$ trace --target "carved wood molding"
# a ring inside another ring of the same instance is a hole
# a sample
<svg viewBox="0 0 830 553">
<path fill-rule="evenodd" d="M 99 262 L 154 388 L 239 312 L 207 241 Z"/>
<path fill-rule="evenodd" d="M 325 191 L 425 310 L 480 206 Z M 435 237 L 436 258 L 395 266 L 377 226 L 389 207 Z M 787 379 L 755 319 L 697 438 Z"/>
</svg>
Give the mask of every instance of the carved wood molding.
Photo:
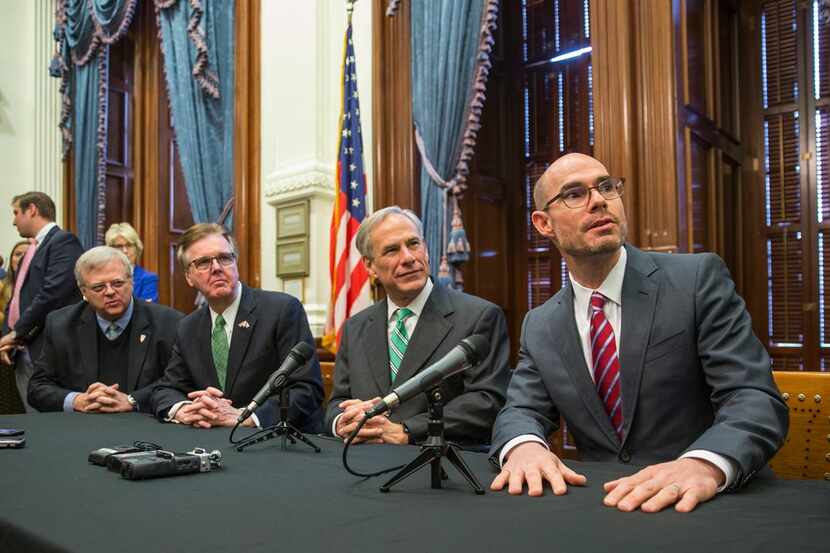
<svg viewBox="0 0 830 553">
<path fill-rule="evenodd" d="M 410 38 L 410 14 L 408 9 L 400 10 L 395 17 L 386 17 L 386 0 L 374 0 L 372 17 L 373 39 L 373 129 L 374 209 L 393 204 L 419 211 L 420 207 L 411 104 Z"/>
<path fill-rule="evenodd" d="M 260 195 L 260 36 L 261 0 L 238 0 L 236 7 L 235 29 L 236 47 L 234 154 L 234 233 L 240 248 L 240 276 L 249 286 L 258 287 L 261 282 Z"/>
<path fill-rule="evenodd" d="M 639 216 L 642 245 L 652 249 L 665 250 L 676 250 L 678 246 L 679 226 L 681 222 L 682 197 L 677 192 L 677 139 L 678 125 L 675 62 L 675 47 L 673 36 L 672 2 L 668 0 L 633 0 L 633 17 L 635 33 L 635 76 L 638 95 L 638 112 L 636 118 L 638 122 L 638 185 L 640 189 Z"/>
<path fill-rule="evenodd" d="M 594 156 L 604 163 L 611 174 L 624 176 L 629 184 L 626 188 L 624 202 L 629 222 L 629 242 L 641 246 L 641 235 L 639 211 L 640 187 L 637 159 L 637 123 L 636 84 L 634 78 L 634 61 L 632 57 L 634 38 L 631 32 L 633 15 L 630 3 L 622 1 L 591 0 L 591 36 L 604 38 L 592 43 L 593 86 L 595 133 Z"/>
</svg>

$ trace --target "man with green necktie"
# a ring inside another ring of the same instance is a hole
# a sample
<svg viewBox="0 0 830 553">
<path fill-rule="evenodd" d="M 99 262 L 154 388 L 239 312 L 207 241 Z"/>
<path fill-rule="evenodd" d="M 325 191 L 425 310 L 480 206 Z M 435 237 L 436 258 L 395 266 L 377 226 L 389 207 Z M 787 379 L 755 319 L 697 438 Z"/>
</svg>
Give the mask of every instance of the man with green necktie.
<svg viewBox="0 0 830 553">
<path fill-rule="evenodd" d="M 367 409 L 382 397 L 440 359 L 463 339 L 474 334 L 483 334 L 491 345 L 490 351 L 478 365 L 443 381 L 445 435 L 449 440 L 469 444 L 489 444 L 491 425 L 504 402 L 509 373 L 508 366 L 509 342 L 504 314 L 499 307 L 482 299 L 433 284 L 429 276 L 429 258 L 420 220 L 411 211 L 392 206 L 380 210 L 365 219 L 357 233 L 356 244 L 368 273 L 383 285 L 387 298 L 351 317 L 345 324 L 336 360 L 333 392 L 326 413 L 326 429 L 335 436 L 347 438 Z M 388 416 L 373 417 L 363 427 L 353 443 L 419 443 L 428 436 L 427 400 L 424 394 L 403 404 Z"/>
<path fill-rule="evenodd" d="M 237 248 L 231 235 L 220 225 L 203 223 L 192 226 L 182 235 L 177 248 L 177 256 L 188 284 L 204 296 L 207 304 L 181 320 L 170 363 L 153 395 L 154 411 L 159 420 L 205 428 L 234 425 L 240 413 L 299 341 L 314 343 L 303 307 L 298 300 L 286 294 L 247 287 L 239 281 Z M 315 355 L 307 364 L 293 373 L 290 379 L 288 419 L 292 424 L 308 432 L 319 432 L 323 390 L 318 360 Z M 277 422 L 279 414 L 278 398 L 272 398 L 258 408 L 245 424 L 266 427 Z"/>
</svg>

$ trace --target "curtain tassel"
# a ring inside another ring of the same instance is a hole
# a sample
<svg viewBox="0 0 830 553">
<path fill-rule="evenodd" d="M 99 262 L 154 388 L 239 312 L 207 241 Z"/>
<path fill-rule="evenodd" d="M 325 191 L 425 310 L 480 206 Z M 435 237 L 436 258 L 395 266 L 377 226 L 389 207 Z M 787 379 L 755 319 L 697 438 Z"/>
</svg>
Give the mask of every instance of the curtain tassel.
<svg viewBox="0 0 830 553">
<path fill-rule="evenodd" d="M 439 267 L 438 276 L 438 281 L 437 283 L 439 287 L 448 288 L 452 288 L 453 284 L 453 280 L 450 274 L 449 266 L 446 255 L 442 255 Z"/>
<path fill-rule="evenodd" d="M 471 249 L 463 224 L 462 217 L 457 198 L 453 197 L 453 211 L 449 241 L 446 249 L 448 261 L 456 266 L 462 264 L 468 260 Z"/>
</svg>

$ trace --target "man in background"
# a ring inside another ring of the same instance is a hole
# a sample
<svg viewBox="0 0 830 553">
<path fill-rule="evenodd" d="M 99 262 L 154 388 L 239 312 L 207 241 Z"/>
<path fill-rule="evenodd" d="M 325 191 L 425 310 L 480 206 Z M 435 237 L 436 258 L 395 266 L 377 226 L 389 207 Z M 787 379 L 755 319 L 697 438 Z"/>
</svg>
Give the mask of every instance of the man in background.
<svg viewBox="0 0 830 553">
<path fill-rule="evenodd" d="M 42 345 L 42 334 L 47 314 L 81 299 L 73 274 L 74 267 L 83 250 L 77 236 L 59 228 L 55 221 L 55 204 L 49 196 L 41 192 L 28 192 L 14 197 L 12 203 L 13 223 L 21 237 L 34 239 L 21 262 L 0 341 L 0 361 L 11 365 L 14 357 L 16 385 L 27 412 L 33 411 L 26 400 L 29 380 L 32 373 L 32 361 L 39 356 Z"/>
</svg>

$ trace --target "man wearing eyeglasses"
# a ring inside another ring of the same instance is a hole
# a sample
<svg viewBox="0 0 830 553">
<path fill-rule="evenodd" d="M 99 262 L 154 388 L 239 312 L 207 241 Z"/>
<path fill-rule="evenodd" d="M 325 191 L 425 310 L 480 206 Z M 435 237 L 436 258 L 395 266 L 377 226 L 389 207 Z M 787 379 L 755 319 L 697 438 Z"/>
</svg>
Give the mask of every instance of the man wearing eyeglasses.
<svg viewBox="0 0 830 553">
<path fill-rule="evenodd" d="M 218 224 L 196 224 L 183 233 L 177 248 L 177 256 L 188 284 L 203 294 L 207 304 L 182 320 L 171 360 L 153 397 L 155 413 L 160 420 L 191 425 L 200 428 L 235 425 L 240 413 L 298 342 L 314 343 L 303 307 L 298 300 L 286 294 L 247 287 L 239 281 L 236 246 L 229 233 Z M 293 373 L 290 380 L 293 385 L 289 391 L 289 422 L 307 432 L 319 432 L 323 389 L 318 360 L 315 355 L 306 365 Z M 244 424 L 266 427 L 278 422 L 278 398 L 273 398 L 260 406 Z"/>
<path fill-rule="evenodd" d="M 568 485 L 584 485 L 587 481 L 547 449 L 546 439 L 557 427 L 561 415 L 574 438 L 582 460 L 611 460 L 649 466 L 627 477 L 604 483 L 605 505 L 624 511 L 656 512 L 675 504 L 676 511 L 687 512 L 721 491 L 739 488 L 767 463 L 782 444 L 788 427 L 787 410 L 771 377 L 769 356 L 753 333 L 750 318 L 722 260 L 714 254 L 674 255 L 644 252 L 625 243 L 627 222 L 622 200 L 624 179 L 612 177 L 600 162 L 583 154 L 567 154 L 553 163 L 535 185 L 532 220 L 536 229 L 555 244 L 568 265 L 569 283 L 549 301 L 528 313 L 523 324 L 519 362 L 509 385 L 507 404 L 495 421 L 492 454 L 503 468 L 490 487 L 521 495 L 525 484 L 529 495 L 542 495 L 547 481 L 557 496 L 566 493 Z"/>
<path fill-rule="evenodd" d="M 183 314 L 168 307 L 133 299 L 132 266 L 129 260 L 121 251 L 101 245 L 82 254 L 75 265 L 75 276 L 85 301 L 54 311 L 47 317 L 42 352 L 35 361 L 34 372 L 28 386 L 28 398 L 31 405 L 41 411 L 57 411 L 89 413 L 151 412 L 150 397 L 170 358 L 177 325 Z"/>
</svg>

